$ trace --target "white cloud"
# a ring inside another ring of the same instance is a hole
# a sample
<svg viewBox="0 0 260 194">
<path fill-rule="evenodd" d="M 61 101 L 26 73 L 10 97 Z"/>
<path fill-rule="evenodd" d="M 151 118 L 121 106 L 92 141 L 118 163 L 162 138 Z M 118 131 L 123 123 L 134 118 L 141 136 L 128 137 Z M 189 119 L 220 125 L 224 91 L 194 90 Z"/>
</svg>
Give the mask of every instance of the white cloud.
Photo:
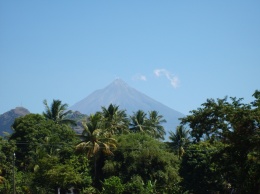
<svg viewBox="0 0 260 194">
<path fill-rule="evenodd" d="M 156 69 L 155 68 L 154 73 L 156 77 L 165 76 L 170 82 L 173 87 L 176 88 L 179 86 L 179 82 L 180 82 L 178 77 L 176 76 L 175 76 L 165 69 Z"/>
<path fill-rule="evenodd" d="M 147 81 L 147 79 L 145 75 L 139 74 L 137 74 L 133 76 L 133 80 L 136 80 Z"/>
</svg>

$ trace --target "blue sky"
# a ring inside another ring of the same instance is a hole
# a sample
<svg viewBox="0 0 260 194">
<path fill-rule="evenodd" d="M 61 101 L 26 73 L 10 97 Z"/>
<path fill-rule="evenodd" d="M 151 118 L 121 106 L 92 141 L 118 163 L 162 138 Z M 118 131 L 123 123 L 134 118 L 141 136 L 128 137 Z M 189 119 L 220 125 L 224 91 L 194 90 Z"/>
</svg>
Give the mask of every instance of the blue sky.
<svg viewBox="0 0 260 194">
<path fill-rule="evenodd" d="M 131 86 L 158 101 L 180 112 L 187 114 L 192 110 L 197 108 L 209 98 L 221 98 L 228 96 L 244 98 L 246 103 L 253 100 L 252 95 L 255 90 L 260 88 L 260 1 L 219 0 L 215 1 L 192 0 L 182 1 L 159 1 L 147 0 L 139 1 L 131 0 L 121 1 L 117 0 L 105 1 L 65 1 L 41 1 L 33 0 L 13 1 L 1 0 L 0 8 L 0 114 L 22 105 L 34 113 L 41 113 L 45 110 L 42 101 L 46 99 L 50 102 L 54 99 L 60 99 L 64 103 L 72 105 L 81 100 L 97 89 L 103 88 L 119 77 Z"/>
</svg>

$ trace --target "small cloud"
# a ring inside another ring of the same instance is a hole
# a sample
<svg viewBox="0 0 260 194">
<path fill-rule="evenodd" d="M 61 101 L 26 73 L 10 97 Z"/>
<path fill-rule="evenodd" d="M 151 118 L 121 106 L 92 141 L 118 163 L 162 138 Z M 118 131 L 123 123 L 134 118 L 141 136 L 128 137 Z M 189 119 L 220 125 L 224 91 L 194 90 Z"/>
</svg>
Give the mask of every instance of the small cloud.
<svg viewBox="0 0 260 194">
<path fill-rule="evenodd" d="M 146 81 L 147 80 L 146 76 L 142 75 L 138 78 L 141 80 Z"/>
<path fill-rule="evenodd" d="M 173 87 L 176 88 L 179 86 L 179 78 L 176 76 L 175 76 L 165 69 L 156 69 L 155 68 L 154 73 L 156 77 L 165 76 L 170 82 Z"/>
<path fill-rule="evenodd" d="M 147 81 L 147 79 L 145 75 L 137 74 L 133 76 L 133 80 L 136 80 Z"/>
</svg>

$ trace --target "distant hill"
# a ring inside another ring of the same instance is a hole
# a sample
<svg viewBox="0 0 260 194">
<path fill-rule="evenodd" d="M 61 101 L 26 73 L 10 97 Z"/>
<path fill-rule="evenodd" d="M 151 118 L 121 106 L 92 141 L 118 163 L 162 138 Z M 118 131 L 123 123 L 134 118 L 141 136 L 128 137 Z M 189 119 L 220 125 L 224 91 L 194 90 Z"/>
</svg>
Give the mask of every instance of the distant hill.
<svg viewBox="0 0 260 194">
<path fill-rule="evenodd" d="M 6 112 L 1 115 L 0 116 L 0 136 L 3 136 L 5 131 L 6 132 L 12 135 L 13 131 L 12 126 L 16 118 L 30 114 L 30 113 L 26 108 L 22 107 L 16 107 L 16 108 Z M 82 122 L 84 119 L 85 121 L 87 117 L 88 116 L 80 113 L 81 112 L 75 111 L 66 116 L 69 119 L 71 119 L 76 121 L 77 125 L 72 127 L 75 132 L 79 134 L 81 134 L 83 130 Z"/>
<path fill-rule="evenodd" d="M 117 79 L 109 85 L 103 89 L 97 90 L 95 91 L 85 98 L 68 108 L 74 111 L 78 111 L 84 114 L 92 114 L 98 111 L 101 111 L 101 106 L 108 107 L 110 103 L 118 105 L 121 110 L 126 110 L 129 115 L 138 110 L 142 110 L 146 112 L 154 110 L 158 111 L 167 121 L 167 122 L 164 126 L 167 132 L 171 130 L 174 131 L 179 123 L 178 118 L 184 117 L 185 115 L 175 110 L 170 108 L 140 92 L 130 86 L 120 79 Z"/>
<path fill-rule="evenodd" d="M 87 119 L 87 115 L 83 114 L 78 111 L 73 111 L 73 112 L 67 115 L 66 116 L 67 119 L 73 120 L 75 121 L 77 125 L 76 126 L 72 126 L 72 128 L 77 134 L 81 134 L 84 128 L 83 129 L 82 121 L 86 121 Z"/>
<path fill-rule="evenodd" d="M 30 114 L 30 113 L 26 108 L 22 107 L 16 107 L 16 108 L 6 112 L 1 115 L 0 116 L 0 136 L 4 135 L 3 134 L 3 132 L 7 132 L 11 134 L 13 131 L 11 127 L 14 122 L 16 118 Z"/>
</svg>

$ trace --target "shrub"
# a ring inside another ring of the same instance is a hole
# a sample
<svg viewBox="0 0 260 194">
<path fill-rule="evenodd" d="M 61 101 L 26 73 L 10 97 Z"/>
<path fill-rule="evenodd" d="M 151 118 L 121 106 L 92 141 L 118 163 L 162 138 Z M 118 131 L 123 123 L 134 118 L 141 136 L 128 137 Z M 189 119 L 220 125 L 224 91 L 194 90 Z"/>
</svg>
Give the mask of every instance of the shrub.
<svg viewBox="0 0 260 194">
<path fill-rule="evenodd" d="M 121 183 L 121 179 L 120 178 L 116 176 L 113 176 L 109 178 L 104 180 L 102 194 L 119 194 L 123 193 L 124 189 L 124 185 Z"/>
</svg>

